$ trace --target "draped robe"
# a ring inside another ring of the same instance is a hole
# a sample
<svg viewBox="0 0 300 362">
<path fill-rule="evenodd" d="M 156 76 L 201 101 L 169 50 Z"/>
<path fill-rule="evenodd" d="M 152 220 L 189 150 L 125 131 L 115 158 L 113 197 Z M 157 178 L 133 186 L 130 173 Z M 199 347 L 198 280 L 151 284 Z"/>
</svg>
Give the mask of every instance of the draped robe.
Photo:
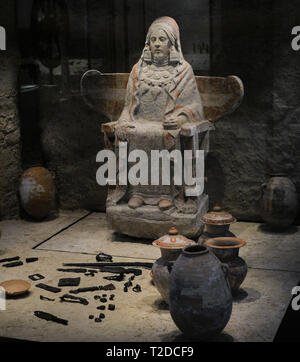
<svg viewBox="0 0 300 362">
<path fill-rule="evenodd" d="M 115 204 L 123 199 L 127 202 L 130 197 L 136 196 L 142 198 L 145 204 L 157 205 L 160 200 L 167 199 L 176 204 L 175 199 L 184 194 L 184 186 L 164 185 L 150 185 L 151 179 L 150 172 L 151 150 L 168 150 L 181 149 L 180 134 L 180 127 L 175 130 L 167 130 L 163 128 L 163 121 L 170 119 L 176 119 L 183 114 L 187 122 L 195 122 L 203 119 L 203 108 L 193 71 L 189 63 L 183 60 L 175 65 L 168 65 L 168 67 L 156 67 L 140 59 L 131 71 L 127 85 L 125 105 L 115 128 L 116 143 L 116 155 L 119 142 L 128 142 L 128 153 L 136 149 L 142 149 L 147 153 L 149 162 L 148 176 L 149 185 L 137 185 L 117 186 L 114 190 L 110 190 L 107 200 L 108 204 Z"/>
</svg>

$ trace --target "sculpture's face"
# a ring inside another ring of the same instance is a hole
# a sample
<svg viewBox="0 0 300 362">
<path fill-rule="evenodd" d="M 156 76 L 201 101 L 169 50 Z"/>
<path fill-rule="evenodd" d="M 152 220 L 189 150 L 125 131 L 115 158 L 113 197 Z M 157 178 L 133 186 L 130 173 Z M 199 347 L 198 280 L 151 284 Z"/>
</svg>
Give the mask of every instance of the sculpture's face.
<svg viewBox="0 0 300 362">
<path fill-rule="evenodd" d="M 165 58 L 169 55 L 170 51 L 171 44 L 165 32 L 161 29 L 154 29 L 150 37 L 150 50 L 153 56 L 157 58 Z"/>
</svg>

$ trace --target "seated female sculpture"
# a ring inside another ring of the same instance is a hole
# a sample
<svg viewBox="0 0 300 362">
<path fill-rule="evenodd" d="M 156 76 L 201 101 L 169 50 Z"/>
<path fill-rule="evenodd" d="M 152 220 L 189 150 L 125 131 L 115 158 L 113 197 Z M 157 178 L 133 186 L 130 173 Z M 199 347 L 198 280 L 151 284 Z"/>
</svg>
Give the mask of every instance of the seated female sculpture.
<svg viewBox="0 0 300 362">
<path fill-rule="evenodd" d="M 161 17 L 153 22 L 149 29 L 141 58 L 131 71 L 127 86 L 125 105 L 115 128 L 116 144 L 117 148 L 120 141 L 128 142 L 128 152 L 137 149 L 145 150 L 150 159 L 150 150 L 168 150 L 181 149 L 180 128 L 185 122 L 195 122 L 204 119 L 202 104 L 192 68 L 184 59 L 181 48 L 178 26 L 174 19 L 167 17 Z M 143 205 L 157 205 L 161 211 L 168 210 L 174 207 L 180 212 L 186 212 L 188 204 L 191 213 L 196 213 L 198 204 L 191 198 L 184 197 L 184 186 L 164 185 L 158 185 L 117 186 L 107 199 L 108 205 L 114 205 L 122 200 L 128 202 L 128 206 L 133 209 L 139 208 Z"/>
</svg>

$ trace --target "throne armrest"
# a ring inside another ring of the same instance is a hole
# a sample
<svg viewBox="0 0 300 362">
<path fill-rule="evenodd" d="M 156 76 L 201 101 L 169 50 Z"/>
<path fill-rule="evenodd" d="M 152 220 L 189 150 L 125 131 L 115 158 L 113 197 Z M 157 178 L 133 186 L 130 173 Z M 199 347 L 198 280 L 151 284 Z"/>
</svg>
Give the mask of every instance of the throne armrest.
<svg viewBox="0 0 300 362">
<path fill-rule="evenodd" d="M 114 133 L 116 125 L 117 125 L 118 121 L 112 121 L 114 122 L 103 123 L 101 126 L 101 131 L 104 133 Z"/>
<path fill-rule="evenodd" d="M 197 134 L 212 130 L 214 130 L 215 129 L 213 123 L 208 120 L 202 120 L 200 121 L 194 122 L 190 122 L 184 123 L 181 127 L 181 134 L 182 136 L 191 137 L 195 136 Z"/>
</svg>

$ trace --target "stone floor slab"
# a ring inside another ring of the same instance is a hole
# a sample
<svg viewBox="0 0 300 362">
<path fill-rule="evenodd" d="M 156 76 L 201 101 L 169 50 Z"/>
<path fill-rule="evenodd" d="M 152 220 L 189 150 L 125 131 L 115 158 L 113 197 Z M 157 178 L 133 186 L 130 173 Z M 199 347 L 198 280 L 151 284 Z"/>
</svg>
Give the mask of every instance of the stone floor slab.
<svg viewBox="0 0 300 362">
<path fill-rule="evenodd" d="M 130 289 L 127 294 L 123 290 L 123 283 L 114 283 L 118 289 L 114 290 L 116 311 L 104 311 L 106 317 L 101 324 L 89 319 L 89 315 L 99 315 L 100 311 L 95 308 L 102 303 L 94 300 L 94 296 L 104 292 L 94 292 L 79 294 L 90 302 L 88 306 L 60 302 L 58 297 L 74 288 L 64 287 L 62 292 L 55 294 L 34 287 L 38 282 L 32 282 L 30 293 L 27 297 L 7 300 L 7 311 L 0 311 L 0 335 L 5 337 L 44 341 L 133 341 L 137 342 L 148 341 L 156 342 L 179 341 L 188 341 L 189 339 L 182 335 L 173 322 L 168 310 L 164 305 L 160 296 L 151 282 L 149 270 L 144 269 L 142 275 L 135 278 L 134 283 L 140 284 L 142 288 L 142 293 L 135 293 Z M 222 334 L 214 340 L 221 341 L 272 341 L 279 326 L 291 297 L 291 288 L 299 283 L 300 273 L 266 271 L 250 269 L 238 297 L 234 301 L 231 319 Z M 74 255 L 70 253 L 62 253 L 35 250 L 34 254 L 39 256 L 39 261 L 9 270 L 1 271 L 1 281 L 5 279 L 24 278 L 33 273 L 40 273 L 46 277 L 42 282 L 53 286 L 57 286 L 59 278 L 79 275 L 56 271 L 65 262 L 69 262 L 73 259 Z M 65 319 L 69 320 L 69 325 L 65 326 L 41 320 L 34 316 L 35 309 L 51 313 Z M 102 278 L 109 273 L 98 273 L 95 277 L 81 276 L 81 287 L 86 286 L 103 285 L 108 282 Z M 91 262 L 95 260 L 93 256 L 78 254 L 76 259 L 81 262 Z M 39 295 L 55 298 L 55 302 L 41 301 Z M 32 251 L 23 252 L 23 257 L 32 256 Z"/>
<path fill-rule="evenodd" d="M 300 232 L 299 227 L 293 226 L 288 230 L 280 232 L 270 231 L 264 224 L 245 222 L 239 222 L 232 225 L 231 230 L 235 235 L 243 239 L 247 242 L 246 246 L 240 249 L 240 256 L 247 261 L 248 266 L 255 268 L 292 271 L 300 272 Z"/>
<path fill-rule="evenodd" d="M 96 254 L 101 251 L 116 256 L 122 256 L 137 259 L 145 259 L 156 260 L 160 255 L 160 250 L 152 245 L 152 240 L 139 239 L 137 238 L 124 236 L 114 232 L 109 226 L 107 222 L 105 213 L 93 213 L 73 226 L 69 229 L 59 234 L 40 246 L 38 249 L 44 250 L 69 251 L 67 252 Z"/>
<path fill-rule="evenodd" d="M 18 246 L 22 248 L 24 247 L 31 248 L 50 237 L 57 232 L 67 227 L 89 213 L 85 210 L 77 210 L 75 211 L 60 211 L 59 215 L 58 217 L 42 221 L 32 221 L 20 219 L 21 220 L 6 220 L 0 222 L 0 226 L 2 233 L 0 240 L 0 255 L 7 251 Z"/>
<path fill-rule="evenodd" d="M 106 317 L 100 324 L 89 319 L 89 315 L 99 315 L 100 311 L 95 308 L 100 304 L 93 297 L 102 293 L 92 292 L 79 295 L 88 299 L 89 305 L 61 303 L 59 297 L 73 288 L 63 287 L 61 293 L 53 294 L 35 287 L 38 282 L 33 282 L 28 296 L 7 300 L 7 307 L 5 311 L 0 311 L 0 336 L 41 341 L 132 341 L 136 342 L 149 341 L 189 341 L 176 327 L 158 292 L 152 284 L 149 269 L 143 269 L 143 274 L 133 281 L 141 285 L 142 293 L 135 293 L 130 289 L 127 294 L 123 290 L 123 283 L 114 282 L 117 289 L 112 292 L 115 296 L 116 311 L 105 311 Z M 4 221 L 0 223 L 3 233 L 0 243 L 2 257 L 19 255 L 25 265 L 8 269 L 0 266 L 0 282 L 11 279 L 27 279 L 30 274 L 39 273 L 45 276 L 42 282 L 56 287 L 61 277 L 81 277 L 80 287 L 108 284 L 104 277 L 112 274 L 98 272 L 94 277 L 56 271 L 65 263 L 76 262 L 95 262 L 95 254 L 101 250 L 114 255 L 114 261 L 130 261 L 144 259 L 156 259 L 161 253 L 147 241 L 123 238 L 113 233 L 106 224 L 105 214 L 94 213 L 72 224 L 87 213 L 79 211 L 74 213 L 61 213 L 59 218 L 47 222 L 33 223 L 24 220 L 12 221 Z M 247 276 L 238 295 L 234 298 L 232 316 L 223 333 L 217 337 L 215 341 L 272 341 L 275 335 L 292 296 L 291 289 L 298 284 L 300 277 L 298 245 L 299 233 L 297 228 L 283 234 L 278 234 L 267 231 L 258 223 L 238 223 L 232 225 L 232 231 L 247 241 L 247 245 L 239 253 L 247 261 L 249 268 Z M 41 320 L 34 316 L 35 309 L 54 314 L 69 321 L 69 325 L 65 326 Z M 25 257 L 39 257 L 38 261 L 31 264 L 25 263 Z M 57 234 L 33 251 L 32 247 L 55 234 Z M 54 303 L 40 300 L 40 295 L 55 299 Z"/>
</svg>

